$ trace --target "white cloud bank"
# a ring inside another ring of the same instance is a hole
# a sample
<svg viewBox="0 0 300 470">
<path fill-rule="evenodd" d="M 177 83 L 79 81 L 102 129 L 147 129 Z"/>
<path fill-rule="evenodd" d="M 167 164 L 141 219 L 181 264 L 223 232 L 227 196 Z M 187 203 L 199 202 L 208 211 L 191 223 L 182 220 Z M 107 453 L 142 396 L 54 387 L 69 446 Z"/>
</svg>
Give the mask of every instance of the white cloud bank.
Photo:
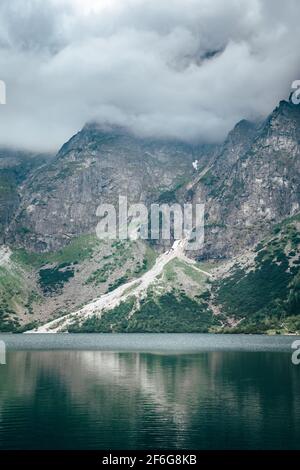
<svg viewBox="0 0 300 470">
<path fill-rule="evenodd" d="M 281 98 L 287 98 L 292 80 L 300 79 L 299 51 L 300 37 L 299 19 L 300 4 L 297 0 L 179 0 L 0 0 L 0 79 L 5 80 L 7 87 L 7 105 L 0 107 L 0 144 L 39 150 L 55 150 L 88 121 L 97 120 L 127 125 L 140 134 L 212 141 L 221 140 L 234 124 L 242 118 L 254 119 L 267 115 Z"/>
</svg>

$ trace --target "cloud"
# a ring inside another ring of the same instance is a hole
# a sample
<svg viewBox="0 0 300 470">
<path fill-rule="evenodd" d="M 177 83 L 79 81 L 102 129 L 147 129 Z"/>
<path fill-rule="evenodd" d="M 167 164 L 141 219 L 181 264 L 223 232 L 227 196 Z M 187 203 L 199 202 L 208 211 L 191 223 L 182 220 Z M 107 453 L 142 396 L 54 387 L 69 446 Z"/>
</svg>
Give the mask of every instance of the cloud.
<svg viewBox="0 0 300 470">
<path fill-rule="evenodd" d="M 0 107 L 0 144 L 38 150 L 55 150 L 90 120 L 106 121 L 127 126 L 140 135 L 175 137 L 188 140 L 220 141 L 237 121 L 243 118 L 254 119 L 265 117 L 280 99 L 288 96 L 291 83 L 300 76 L 298 45 L 300 40 L 300 32 L 297 22 L 300 12 L 300 3 L 296 0 L 251 0 L 125 0 L 2 0 L 0 7 L 0 79 L 5 80 L 7 87 L 7 105 Z"/>
</svg>

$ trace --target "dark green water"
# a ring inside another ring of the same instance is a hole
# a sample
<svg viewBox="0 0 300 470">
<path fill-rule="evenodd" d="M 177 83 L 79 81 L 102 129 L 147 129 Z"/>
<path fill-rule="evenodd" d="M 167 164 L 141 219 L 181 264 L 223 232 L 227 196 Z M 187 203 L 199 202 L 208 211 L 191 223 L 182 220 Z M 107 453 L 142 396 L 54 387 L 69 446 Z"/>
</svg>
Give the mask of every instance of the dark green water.
<svg viewBox="0 0 300 470">
<path fill-rule="evenodd" d="M 290 345 L 295 338 L 275 339 L 236 337 L 211 337 L 200 335 L 162 336 L 122 336 L 121 342 L 114 337 L 114 347 L 121 343 L 123 352 L 104 351 L 110 338 L 91 335 L 91 351 L 85 346 L 89 340 L 87 335 L 67 337 L 6 337 L 8 346 L 7 365 L 0 365 L 0 449 L 7 449 L 188 449 L 300 449 L 300 366 L 292 365 Z M 150 352 L 138 352 L 146 344 Z"/>
</svg>

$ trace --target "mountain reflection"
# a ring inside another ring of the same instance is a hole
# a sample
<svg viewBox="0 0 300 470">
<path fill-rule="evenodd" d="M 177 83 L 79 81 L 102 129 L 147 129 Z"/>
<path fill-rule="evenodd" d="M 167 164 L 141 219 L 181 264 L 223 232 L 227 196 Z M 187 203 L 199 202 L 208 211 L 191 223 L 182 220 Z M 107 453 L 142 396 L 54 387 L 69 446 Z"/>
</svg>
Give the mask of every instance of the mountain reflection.
<svg viewBox="0 0 300 470">
<path fill-rule="evenodd" d="M 289 355 L 268 353 L 212 352 L 193 354 L 168 355 L 144 353 L 121 353 L 94 351 L 18 351 L 8 353 L 7 366 L 0 369 L 0 448 L 204 448 L 260 448 L 264 442 L 264 448 L 299 448 L 300 436 L 300 406 L 299 393 L 300 377 L 299 370 L 291 365 Z"/>
</svg>

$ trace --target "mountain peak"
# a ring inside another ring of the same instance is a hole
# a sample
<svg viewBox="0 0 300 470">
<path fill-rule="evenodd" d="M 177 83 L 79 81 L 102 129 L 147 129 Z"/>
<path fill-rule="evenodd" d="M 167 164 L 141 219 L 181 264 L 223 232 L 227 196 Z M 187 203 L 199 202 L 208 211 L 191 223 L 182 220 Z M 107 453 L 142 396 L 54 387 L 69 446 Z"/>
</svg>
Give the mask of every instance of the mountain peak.
<svg viewBox="0 0 300 470">
<path fill-rule="evenodd" d="M 300 116 L 300 105 L 295 104 L 290 101 L 282 100 L 281 100 L 278 105 L 275 109 L 271 115 L 275 113 L 276 114 Z"/>
</svg>

